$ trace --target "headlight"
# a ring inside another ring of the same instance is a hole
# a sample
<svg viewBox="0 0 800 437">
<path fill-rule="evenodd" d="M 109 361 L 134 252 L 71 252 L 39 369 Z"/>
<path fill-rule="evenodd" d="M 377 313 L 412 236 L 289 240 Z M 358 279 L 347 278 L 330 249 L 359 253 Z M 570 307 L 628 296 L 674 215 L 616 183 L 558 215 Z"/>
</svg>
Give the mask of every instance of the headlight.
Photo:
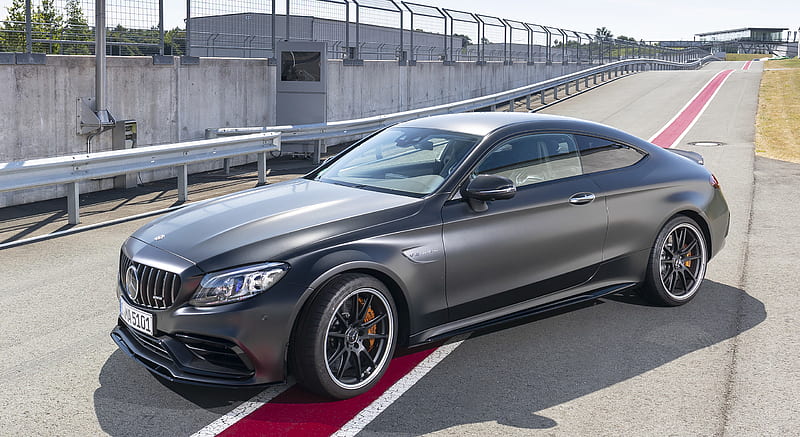
<svg viewBox="0 0 800 437">
<path fill-rule="evenodd" d="M 268 263 L 244 267 L 208 274 L 202 280 L 199 288 L 188 303 L 195 306 L 208 306 L 217 305 L 240 301 L 253 297 L 267 290 L 281 279 L 289 269 L 289 265 L 284 263 Z"/>
</svg>

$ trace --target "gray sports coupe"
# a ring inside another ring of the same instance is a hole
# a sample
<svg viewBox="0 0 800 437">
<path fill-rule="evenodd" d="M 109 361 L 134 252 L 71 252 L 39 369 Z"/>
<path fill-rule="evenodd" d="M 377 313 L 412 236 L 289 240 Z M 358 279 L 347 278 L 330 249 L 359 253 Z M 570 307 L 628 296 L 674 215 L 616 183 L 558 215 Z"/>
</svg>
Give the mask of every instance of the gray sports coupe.
<svg viewBox="0 0 800 437">
<path fill-rule="evenodd" d="M 385 371 L 396 347 L 417 345 L 635 287 L 657 305 L 681 305 L 692 299 L 701 287 L 708 261 L 723 247 L 729 224 L 729 210 L 718 183 L 697 154 L 663 149 L 611 127 L 576 119 L 518 113 L 470 113 L 423 118 L 392 126 L 359 141 L 302 178 L 261 187 L 188 206 L 149 223 L 127 239 L 121 250 L 118 287 L 120 318 L 111 335 L 121 349 L 158 376 L 172 381 L 239 386 L 283 382 L 290 372 L 306 388 L 334 398 L 349 398 L 370 389 Z"/>
</svg>

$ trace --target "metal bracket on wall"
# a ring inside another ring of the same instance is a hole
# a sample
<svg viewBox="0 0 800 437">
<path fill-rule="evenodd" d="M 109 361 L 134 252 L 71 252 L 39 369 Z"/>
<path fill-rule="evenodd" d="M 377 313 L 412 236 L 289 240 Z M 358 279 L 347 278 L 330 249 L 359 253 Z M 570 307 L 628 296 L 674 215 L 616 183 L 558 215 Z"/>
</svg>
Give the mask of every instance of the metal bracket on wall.
<svg viewBox="0 0 800 437">
<path fill-rule="evenodd" d="M 152 55 L 153 61 L 153 65 L 174 65 L 174 56 L 156 55 Z"/>
<path fill-rule="evenodd" d="M 46 55 L 42 53 L 16 53 L 16 64 L 21 65 L 46 65 Z"/>
<path fill-rule="evenodd" d="M 107 110 L 96 113 L 94 110 L 94 99 L 90 97 L 77 98 L 76 109 L 76 130 L 78 135 L 83 135 L 96 134 L 115 126 L 116 121 L 111 113 Z"/>
</svg>

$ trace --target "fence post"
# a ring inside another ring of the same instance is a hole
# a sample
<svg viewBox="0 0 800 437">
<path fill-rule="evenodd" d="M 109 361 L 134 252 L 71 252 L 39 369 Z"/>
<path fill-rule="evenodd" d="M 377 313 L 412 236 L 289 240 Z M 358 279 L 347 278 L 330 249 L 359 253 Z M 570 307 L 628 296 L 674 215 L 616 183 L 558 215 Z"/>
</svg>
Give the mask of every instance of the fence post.
<svg viewBox="0 0 800 437">
<path fill-rule="evenodd" d="M 163 57 L 165 49 L 164 20 L 164 0 L 159 0 L 159 54 Z"/>
<path fill-rule="evenodd" d="M 189 57 L 191 56 L 191 0 L 187 0 L 186 3 L 186 56 Z"/>
<path fill-rule="evenodd" d="M 26 0 L 25 3 L 26 25 L 26 53 L 32 53 L 32 27 L 31 4 L 31 0 Z"/>
</svg>

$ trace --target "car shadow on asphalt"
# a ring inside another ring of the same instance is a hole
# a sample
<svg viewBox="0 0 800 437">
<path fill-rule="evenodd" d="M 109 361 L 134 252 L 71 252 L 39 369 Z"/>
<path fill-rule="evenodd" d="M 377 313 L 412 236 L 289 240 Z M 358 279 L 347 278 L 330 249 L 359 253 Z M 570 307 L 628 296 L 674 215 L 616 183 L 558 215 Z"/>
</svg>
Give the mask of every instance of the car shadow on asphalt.
<svg viewBox="0 0 800 437">
<path fill-rule="evenodd" d="M 730 346 L 720 344 L 754 327 L 766 319 L 764 304 L 738 288 L 707 280 L 695 299 L 683 306 L 670 308 L 653 306 L 630 291 L 569 309 L 533 317 L 476 333 L 370 424 L 361 435 L 417 435 L 446 430 L 451 433 L 485 431 L 500 432 L 504 428 L 461 427 L 465 425 L 496 423 L 519 431 L 555 428 L 559 423 L 542 412 L 548 409 L 597 392 L 644 374 L 701 349 Z M 691 375 L 698 379 L 718 377 L 724 379 L 727 369 L 720 365 L 719 375 Z M 659 386 L 653 385 L 653 398 L 659 399 Z M 696 371 L 707 372 L 708 367 Z"/>
<path fill-rule="evenodd" d="M 520 429 L 549 429 L 558 425 L 556 421 L 538 412 L 592 393 L 645 373 L 700 349 L 711 347 L 755 326 L 766 318 L 765 305 L 740 289 L 706 280 L 696 298 L 685 306 L 670 308 L 652 306 L 631 291 L 478 331 L 369 425 L 364 434 L 417 435 L 475 423 L 494 422 Z M 201 428 L 260 392 L 261 388 L 234 389 L 201 387 L 170 383 L 153 376 L 119 350 L 111 355 L 101 370 L 98 389 L 94 393 L 95 411 L 102 429 L 112 435 L 183 435 Z M 307 395 L 301 401 L 310 404 L 326 401 Z"/>
</svg>

